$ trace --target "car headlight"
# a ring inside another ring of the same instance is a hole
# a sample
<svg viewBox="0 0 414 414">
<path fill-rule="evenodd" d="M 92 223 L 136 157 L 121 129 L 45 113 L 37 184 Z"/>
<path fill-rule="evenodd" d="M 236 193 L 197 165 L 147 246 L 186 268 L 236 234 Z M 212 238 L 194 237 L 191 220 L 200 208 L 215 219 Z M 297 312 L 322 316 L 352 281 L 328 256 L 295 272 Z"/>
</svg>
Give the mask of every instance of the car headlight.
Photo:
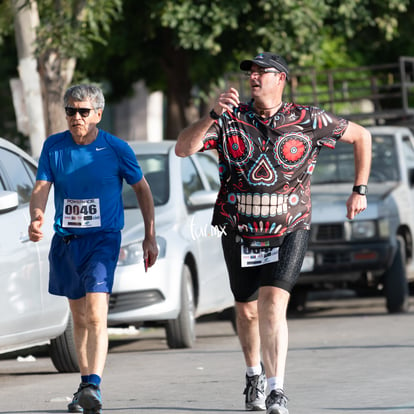
<svg viewBox="0 0 414 414">
<path fill-rule="evenodd" d="M 371 238 L 375 237 L 377 233 L 376 230 L 376 225 L 375 221 L 355 221 L 351 222 L 352 239 L 362 239 Z"/>
<path fill-rule="evenodd" d="M 387 219 L 380 219 L 379 222 L 378 226 L 379 236 L 382 238 L 389 238 L 390 234 L 390 221 Z"/>
<path fill-rule="evenodd" d="M 142 241 L 144 240 L 139 240 L 139 241 L 131 243 L 130 244 L 121 246 L 117 264 L 119 266 L 124 266 L 142 263 L 143 261 L 143 256 Z M 157 236 L 156 239 L 159 253 L 158 255 L 158 259 L 165 257 L 166 245 L 166 240 L 162 237 Z"/>
</svg>

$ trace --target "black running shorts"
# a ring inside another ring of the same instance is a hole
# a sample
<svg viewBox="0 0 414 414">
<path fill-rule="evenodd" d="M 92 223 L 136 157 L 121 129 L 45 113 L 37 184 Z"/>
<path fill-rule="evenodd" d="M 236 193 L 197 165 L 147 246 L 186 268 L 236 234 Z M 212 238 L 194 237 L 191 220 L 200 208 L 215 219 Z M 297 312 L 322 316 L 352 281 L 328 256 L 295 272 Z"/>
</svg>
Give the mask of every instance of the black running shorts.
<svg viewBox="0 0 414 414">
<path fill-rule="evenodd" d="M 299 276 L 302 265 L 308 245 L 309 230 L 298 230 L 285 236 L 282 244 L 279 248 L 279 261 L 258 266 L 246 267 L 241 267 L 241 244 L 238 237 L 235 232 L 227 231 L 222 237 L 222 243 L 224 255 L 229 275 L 231 289 L 236 301 L 241 302 L 249 302 L 257 299 L 259 286 L 275 286 L 291 292 Z"/>
</svg>

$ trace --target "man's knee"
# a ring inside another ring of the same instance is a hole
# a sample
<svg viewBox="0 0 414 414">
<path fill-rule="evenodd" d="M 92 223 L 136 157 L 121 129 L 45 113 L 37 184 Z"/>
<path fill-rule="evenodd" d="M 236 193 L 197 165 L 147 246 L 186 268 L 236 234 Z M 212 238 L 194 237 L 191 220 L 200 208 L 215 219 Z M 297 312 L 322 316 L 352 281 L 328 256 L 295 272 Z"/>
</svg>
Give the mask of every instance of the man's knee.
<svg viewBox="0 0 414 414">
<path fill-rule="evenodd" d="M 242 321 L 246 321 L 247 322 L 257 320 L 258 316 L 257 301 L 252 301 L 248 302 L 236 302 L 236 314 L 238 319 Z"/>
<path fill-rule="evenodd" d="M 258 310 L 261 315 L 271 314 L 282 315 L 286 313 L 290 295 L 288 291 L 281 288 L 270 286 L 265 286 L 260 288 L 258 302 Z"/>
<path fill-rule="evenodd" d="M 259 293 L 258 302 L 266 301 L 279 302 L 279 301 L 284 302 L 288 302 L 290 297 L 290 292 L 285 289 L 279 287 L 271 286 L 263 286 L 259 289 Z"/>
</svg>

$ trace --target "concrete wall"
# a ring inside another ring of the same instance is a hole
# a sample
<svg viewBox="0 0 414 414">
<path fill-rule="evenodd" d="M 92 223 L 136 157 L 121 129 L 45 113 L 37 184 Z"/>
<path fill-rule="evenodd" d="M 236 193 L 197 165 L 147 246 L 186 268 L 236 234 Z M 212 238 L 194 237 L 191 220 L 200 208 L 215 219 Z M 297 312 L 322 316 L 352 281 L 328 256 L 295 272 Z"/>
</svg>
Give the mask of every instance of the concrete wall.
<svg viewBox="0 0 414 414">
<path fill-rule="evenodd" d="M 123 99 L 120 103 L 111 106 L 113 130 L 113 133 L 117 136 L 128 141 L 138 140 L 155 142 L 163 140 L 164 125 L 163 114 L 163 94 L 160 92 L 149 93 L 143 81 L 139 81 L 134 86 L 134 94 L 132 97 Z"/>
</svg>

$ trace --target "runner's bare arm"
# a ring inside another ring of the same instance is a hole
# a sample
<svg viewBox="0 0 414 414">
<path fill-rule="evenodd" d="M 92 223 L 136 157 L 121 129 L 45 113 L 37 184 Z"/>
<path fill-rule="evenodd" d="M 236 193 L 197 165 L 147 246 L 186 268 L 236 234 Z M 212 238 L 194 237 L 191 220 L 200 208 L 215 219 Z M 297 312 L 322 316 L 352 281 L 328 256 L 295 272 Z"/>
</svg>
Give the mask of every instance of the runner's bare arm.
<svg viewBox="0 0 414 414">
<path fill-rule="evenodd" d="M 31 196 L 30 203 L 30 210 L 31 222 L 28 229 L 29 235 L 30 240 L 35 242 L 40 241 L 43 237 L 43 233 L 41 230 L 44 220 L 44 215 L 45 209 L 51 186 L 51 182 L 39 180 L 37 180 Z"/>
<path fill-rule="evenodd" d="M 365 128 L 357 124 L 350 122 L 341 140 L 354 145 L 355 174 L 354 185 L 367 185 L 370 172 L 372 151 L 371 136 L 369 131 Z M 365 195 L 359 195 L 358 193 L 352 192 L 346 203 L 347 211 L 347 218 L 352 219 L 367 208 L 367 199 Z"/>
<path fill-rule="evenodd" d="M 145 230 L 145 237 L 143 243 L 144 260 L 148 260 L 148 266 L 151 267 L 156 261 L 158 254 L 158 249 L 155 234 L 155 219 L 153 197 L 148 183 L 144 176 L 140 181 L 132 185 L 132 187 L 136 195 L 140 207 L 144 222 Z"/>
<path fill-rule="evenodd" d="M 208 114 L 186 128 L 179 134 L 175 148 L 175 152 L 177 156 L 184 157 L 191 155 L 198 151 L 202 148 L 204 136 L 213 123 L 214 121 Z M 213 108 L 216 113 L 220 115 L 226 110 L 231 110 L 231 108 L 239 105 L 239 96 L 238 91 L 234 88 L 230 88 L 229 90 L 221 94 Z"/>
</svg>

